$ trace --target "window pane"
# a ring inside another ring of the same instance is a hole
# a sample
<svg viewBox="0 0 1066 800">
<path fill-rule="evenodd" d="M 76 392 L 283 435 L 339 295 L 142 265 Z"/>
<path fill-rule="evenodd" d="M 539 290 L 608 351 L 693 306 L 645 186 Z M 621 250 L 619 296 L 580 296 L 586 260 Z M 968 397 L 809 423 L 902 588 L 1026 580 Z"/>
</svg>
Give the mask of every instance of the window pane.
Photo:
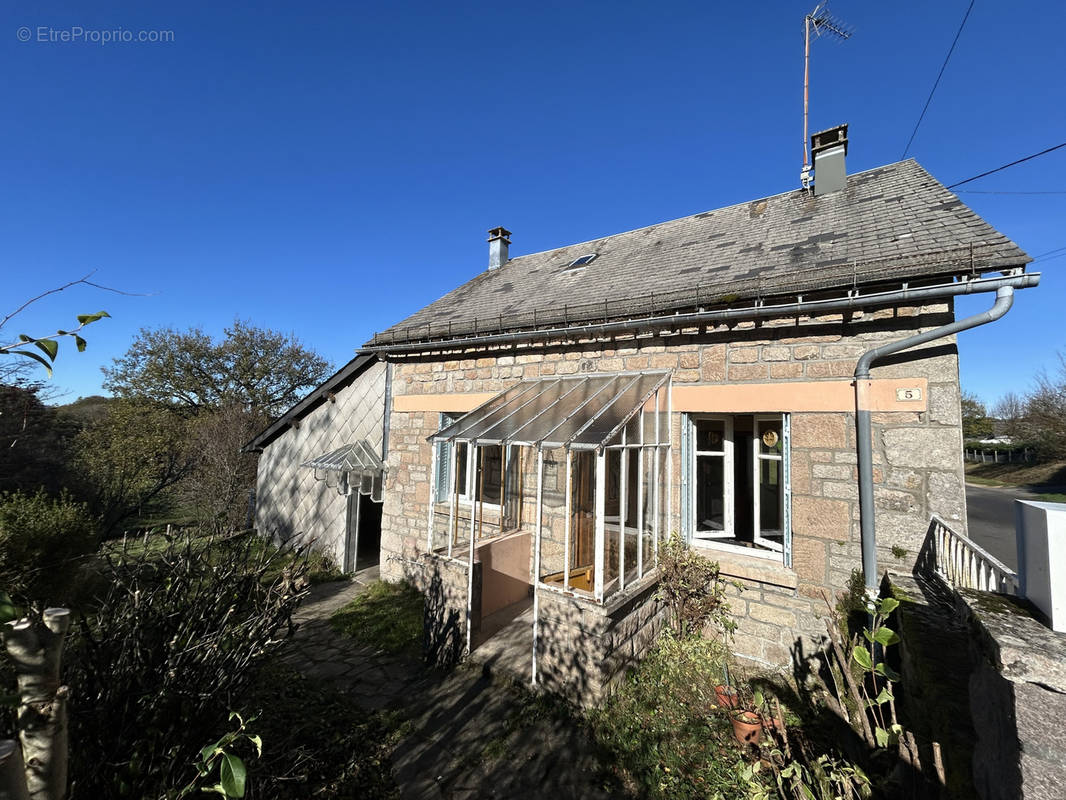
<svg viewBox="0 0 1066 800">
<path fill-rule="evenodd" d="M 779 419 L 773 420 L 759 420 L 757 434 L 759 438 L 759 452 L 763 455 L 781 455 L 783 446 L 781 432 L 781 423 Z"/>
<path fill-rule="evenodd" d="M 696 433 L 696 451 L 714 451 L 719 452 L 724 451 L 725 421 L 705 420 L 698 420 L 695 425 Z"/>
<path fill-rule="evenodd" d="M 697 456 L 696 463 L 696 531 L 725 531 L 724 485 L 724 459 L 720 456 Z"/>
<path fill-rule="evenodd" d="M 760 459 L 759 466 L 760 476 L 759 485 L 760 499 L 760 531 L 763 536 L 781 534 L 781 493 L 780 478 L 781 474 L 779 461 L 774 460 Z"/>
<path fill-rule="evenodd" d="M 481 447 L 478 453 L 478 480 L 475 488 L 476 498 L 490 504 L 499 504 L 501 499 L 502 469 L 502 448 L 498 445 Z"/>
<path fill-rule="evenodd" d="M 460 496 L 468 496 L 468 443 L 457 443 L 455 447 L 457 465 L 455 489 Z"/>
</svg>

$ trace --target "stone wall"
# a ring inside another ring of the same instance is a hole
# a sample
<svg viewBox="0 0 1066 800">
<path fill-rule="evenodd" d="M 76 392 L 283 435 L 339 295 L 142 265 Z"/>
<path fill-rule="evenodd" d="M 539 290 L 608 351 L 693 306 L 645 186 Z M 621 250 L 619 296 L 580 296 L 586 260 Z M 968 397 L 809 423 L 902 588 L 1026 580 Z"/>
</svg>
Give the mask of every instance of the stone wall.
<svg viewBox="0 0 1066 800">
<path fill-rule="evenodd" d="M 611 598 L 602 606 L 549 590 L 539 591 L 539 615 L 537 656 L 539 682 L 545 687 L 567 696 L 577 703 L 587 706 L 595 704 L 609 687 L 623 676 L 626 669 L 636 664 L 658 634 L 664 619 L 664 607 L 655 598 L 656 586 L 647 580 L 616 597 Z"/>
<path fill-rule="evenodd" d="M 421 357 L 394 364 L 394 397 L 499 392 L 521 379 L 583 373 L 671 369 L 675 387 L 840 382 L 852 376 L 857 358 L 868 349 L 950 321 L 954 316 L 948 304 L 840 315 L 692 329 L 675 335 L 553 344 Z M 772 664 L 785 664 L 797 636 L 816 641 L 822 634 L 823 592 L 835 593 L 847 585 L 851 572 L 861 567 L 854 412 L 843 411 L 792 413 L 792 460 L 793 570 L 755 558 L 710 551 L 723 565 L 723 570 L 749 587 L 735 602 L 741 624 L 737 645 L 743 655 Z M 957 351 L 951 338 L 897 356 L 873 370 L 873 378 L 919 378 L 927 380 L 927 410 L 873 413 L 875 493 L 880 566 L 908 568 L 916 557 L 933 511 L 964 530 L 965 520 Z M 432 449 L 425 439 L 437 429 L 439 413 L 435 410 L 392 412 L 389 472 L 383 520 L 382 550 L 395 558 L 383 571 L 387 578 L 400 578 L 403 564 L 424 549 L 430 487 Z M 680 413 L 672 419 L 674 492 L 672 530 L 680 529 Z"/>
<path fill-rule="evenodd" d="M 1050 630 L 1031 605 L 1017 598 L 985 592 L 949 589 L 937 577 L 890 576 L 896 595 L 904 600 L 899 610 L 902 641 L 905 722 L 918 734 L 919 742 L 937 741 L 942 747 L 946 787 L 942 796 L 952 798 L 977 797 L 983 800 L 1008 800 L 1066 798 L 1063 780 L 1066 770 L 1066 635 Z"/>
<path fill-rule="evenodd" d="M 408 577 L 422 590 L 425 597 L 424 632 L 424 652 L 428 661 L 444 668 L 456 664 L 466 647 L 467 631 L 468 569 L 463 562 L 425 554 L 419 561 L 420 570 L 417 576 L 409 573 Z M 482 579 L 481 564 L 474 563 L 471 629 L 475 635 L 481 623 L 481 595 Z"/>
</svg>

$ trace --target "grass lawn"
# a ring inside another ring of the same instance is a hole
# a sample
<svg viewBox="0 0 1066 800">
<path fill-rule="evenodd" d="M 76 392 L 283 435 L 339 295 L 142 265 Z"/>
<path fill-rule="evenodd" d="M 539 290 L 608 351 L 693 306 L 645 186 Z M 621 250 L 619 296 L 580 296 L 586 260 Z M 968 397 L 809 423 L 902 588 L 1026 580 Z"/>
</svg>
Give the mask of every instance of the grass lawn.
<svg viewBox="0 0 1066 800">
<path fill-rule="evenodd" d="M 1042 488 L 1055 489 L 1066 486 L 1066 462 L 1058 461 L 1042 463 L 965 463 L 966 480 L 971 483 L 987 486 L 1030 487 L 1033 491 L 1040 492 Z M 1056 494 L 1060 499 L 1062 494 Z"/>
<path fill-rule="evenodd" d="M 409 655 L 416 658 L 420 655 L 423 626 L 423 596 L 408 584 L 376 581 L 349 603 L 334 613 L 331 618 L 332 627 L 339 633 L 367 645 L 389 653 Z"/>
</svg>

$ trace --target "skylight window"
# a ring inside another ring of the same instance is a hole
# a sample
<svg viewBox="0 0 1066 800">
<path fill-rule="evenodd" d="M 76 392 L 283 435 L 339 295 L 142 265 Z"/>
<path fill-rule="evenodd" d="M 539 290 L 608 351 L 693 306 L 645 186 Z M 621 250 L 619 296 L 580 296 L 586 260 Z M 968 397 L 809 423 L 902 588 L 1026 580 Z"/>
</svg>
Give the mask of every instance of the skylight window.
<svg viewBox="0 0 1066 800">
<path fill-rule="evenodd" d="M 595 253 L 591 253 L 580 256 L 569 264 L 565 269 L 575 269 L 585 267 L 595 259 L 599 255 Z"/>
</svg>

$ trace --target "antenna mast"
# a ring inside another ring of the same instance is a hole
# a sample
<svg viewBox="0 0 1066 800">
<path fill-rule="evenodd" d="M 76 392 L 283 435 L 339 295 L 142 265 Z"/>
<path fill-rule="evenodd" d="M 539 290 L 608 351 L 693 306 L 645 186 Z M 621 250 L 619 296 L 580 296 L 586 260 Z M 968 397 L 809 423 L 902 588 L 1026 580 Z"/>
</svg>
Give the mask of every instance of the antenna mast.
<svg viewBox="0 0 1066 800">
<path fill-rule="evenodd" d="M 809 187 L 811 178 L 810 169 L 808 122 L 809 100 L 809 70 L 810 48 L 812 37 L 816 39 L 825 33 L 842 42 L 852 36 L 852 30 L 849 26 L 830 15 L 827 10 L 828 0 L 823 0 L 805 17 L 804 46 L 804 87 L 803 110 L 803 167 L 801 173 L 801 185 L 805 188 Z"/>
</svg>

